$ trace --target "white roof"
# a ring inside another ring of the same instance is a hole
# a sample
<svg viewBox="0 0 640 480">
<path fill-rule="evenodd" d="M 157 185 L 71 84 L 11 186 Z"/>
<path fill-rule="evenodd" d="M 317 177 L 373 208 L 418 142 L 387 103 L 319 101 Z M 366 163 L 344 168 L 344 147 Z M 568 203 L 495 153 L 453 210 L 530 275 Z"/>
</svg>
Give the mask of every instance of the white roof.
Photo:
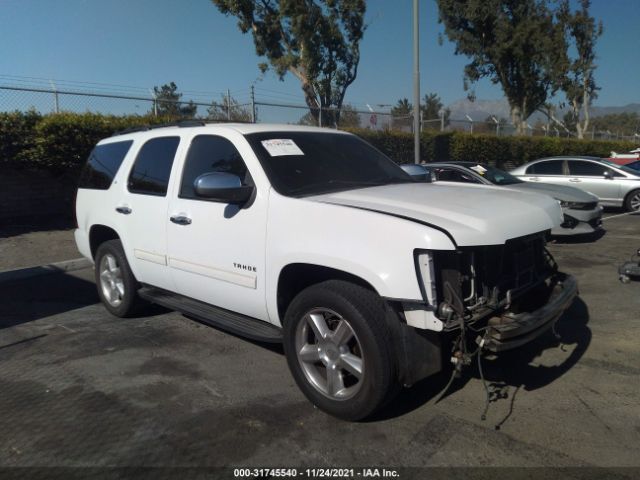
<svg viewBox="0 0 640 480">
<path fill-rule="evenodd" d="M 120 134 L 116 134 L 101 141 L 98 143 L 109 143 L 113 141 L 119 141 L 136 137 L 141 137 L 152 138 L 156 136 L 161 132 L 174 131 L 186 132 L 195 130 L 200 131 L 207 131 L 234 130 L 244 135 L 255 133 L 281 132 L 285 131 L 290 132 L 309 132 L 330 133 L 349 134 L 337 129 L 287 124 L 274 124 L 262 123 L 258 124 L 246 123 L 207 123 L 204 125 L 191 125 L 187 126 L 173 125 L 161 127 L 152 127 L 146 130 L 139 130 Z"/>
</svg>

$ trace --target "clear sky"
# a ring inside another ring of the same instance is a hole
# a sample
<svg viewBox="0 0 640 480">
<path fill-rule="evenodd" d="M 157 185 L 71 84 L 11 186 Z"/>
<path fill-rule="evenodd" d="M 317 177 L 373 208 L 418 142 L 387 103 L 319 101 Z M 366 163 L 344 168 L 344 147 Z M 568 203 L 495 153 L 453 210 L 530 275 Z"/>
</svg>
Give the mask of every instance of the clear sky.
<svg viewBox="0 0 640 480">
<path fill-rule="evenodd" d="M 241 101 L 248 99 L 249 86 L 260 77 L 257 64 L 261 61 L 255 54 L 251 36 L 240 34 L 234 18 L 222 16 L 209 0 L 0 0 L 0 84 L 27 84 L 28 80 L 11 76 L 54 79 L 59 88 L 72 86 L 71 82 L 109 84 L 92 86 L 97 89 L 118 90 L 147 95 L 152 86 L 175 81 L 186 98 L 207 101 L 229 89 Z M 369 0 L 367 14 L 368 29 L 361 44 L 361 61 L 357 79 L 348 91 L 347 101 L 359 106 L 395 103 L 399 97 L 412 97 L 412 0 Z M 640 0 L 592 0 L 592 14 L 604 22 L 604 34 L 597 47 L 598 59 L 597 81 L 603 87 L 596 105 L 617 106 L 640 101 Z M 454 55 L 454 46 L 447 41 L 440 47 L 437 34 L 443 29 L 437 22 L 437 8 L 434 0 L 421 0 L 421 92 L 437 92 L 447 104 L 464 97 L 462 71 L 466 58 Z M 300 103 L 302 98 L 297 80 L 289 76 L 282 82 L 271 72 L 256 84 L 259 99 Z M 477 98 L 490 100 L 503 98 L 500 89 L 483 80 L 476 87 Z"/>
</svg>

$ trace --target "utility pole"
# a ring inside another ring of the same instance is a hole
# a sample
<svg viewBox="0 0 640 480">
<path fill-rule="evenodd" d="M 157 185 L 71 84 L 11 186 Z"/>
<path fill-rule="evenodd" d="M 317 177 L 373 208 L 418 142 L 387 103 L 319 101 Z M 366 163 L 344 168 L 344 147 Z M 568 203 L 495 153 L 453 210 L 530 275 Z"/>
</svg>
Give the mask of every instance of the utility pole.
<svg viewBox="0 0 640 480">
<path fill-rule="evenodd" d="M 413 36 L 414 70 L 414 102 L 413 120 L 414 142 L 414 162 L 418 165 L 420 162 L 420 119 L 419 115 L 420 109 L 420 81 L 419 58 L 419 5 L 418 0 L 413 0 Z"/>
<path fill-rule="evenodd" d="M 252 123 L 256 123 L 256 113 L 255 96 L 254 85 L 251 85 L 251 121 Z"/>
<path fill-rule="evenodd" d="M 153 111 L 154 117 L 157 117 L 158 115 L 158 111 L 157 98 L 154 90 L 149 89 L 150 94 L 152 98 L 153 104 Z"/>
<path fill-rule="evenodd" d="M 57 115 L 59 112 L 59 99 L 57 89 L 53 81 L 51 79 L 50 82 L 54 95 L 54 110 Z"/>
<path fill-rule="evenodd" d="M 230 121 L 231 119 L 231 106 L 230 95 L 230 91 L 231 90 L 227 89 L 227 94 L 226 98 L 227 102 L 227 120 Z"/>
</svg>

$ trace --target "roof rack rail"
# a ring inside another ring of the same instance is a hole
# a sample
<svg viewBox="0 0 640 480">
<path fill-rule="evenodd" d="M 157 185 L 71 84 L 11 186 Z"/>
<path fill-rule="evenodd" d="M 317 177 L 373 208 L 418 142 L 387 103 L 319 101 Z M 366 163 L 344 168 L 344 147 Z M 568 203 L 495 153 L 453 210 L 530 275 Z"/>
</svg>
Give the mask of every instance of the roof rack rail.
<svg viewBox="0 0 640 480">
<path fill-rule="evenodd" d="M 112 136 L 124 135 L 125 134 L 149 130 L 151 127 L 148 125 L 141 125 L 143 126 L 129 127 L 124 129 L 113 133 Z"/>
<path fill-rule="evenodd" d="M 139 126 L 131 127 L 115 132 L 112 136 L 122 135 L 136 132 L 169 127 L 178 127 L 180 128 L 198 126 L 204 126 L 207 124 L 202 120 L 189 119 L 187 120 L 183 120 L 172 122 L 154 125 L 143 125 Z"/>
</svg>

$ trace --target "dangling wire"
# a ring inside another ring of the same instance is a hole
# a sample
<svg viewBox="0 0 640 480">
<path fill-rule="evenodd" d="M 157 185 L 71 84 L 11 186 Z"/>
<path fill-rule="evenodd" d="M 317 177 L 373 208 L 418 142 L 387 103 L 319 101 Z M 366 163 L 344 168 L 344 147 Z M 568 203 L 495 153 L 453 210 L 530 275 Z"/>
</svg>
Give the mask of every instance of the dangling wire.
<svg viewBox="0 0 640 480">
<path fill-rule="evenodd" d="M 482 421 L 486 420 L 486 415 L 488 411 L 490 403 L 490 392 L 483 374 L 481 358 L 482 354 L 482 350 L 483 349 L 479 348 L 477 354 L 477 360 L 479 372 L 486 394 L 485 403 L 485 407 L 483 412 L 481 416 Z"/>
</svg>

